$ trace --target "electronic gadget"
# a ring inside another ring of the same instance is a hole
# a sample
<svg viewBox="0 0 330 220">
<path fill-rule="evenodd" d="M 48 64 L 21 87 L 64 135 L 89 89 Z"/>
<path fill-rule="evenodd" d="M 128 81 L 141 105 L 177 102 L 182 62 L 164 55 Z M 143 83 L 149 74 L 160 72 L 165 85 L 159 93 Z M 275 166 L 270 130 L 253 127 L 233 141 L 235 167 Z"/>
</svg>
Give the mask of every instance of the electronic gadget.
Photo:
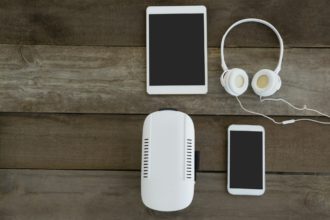
<svg viewBox="0 0 330 220">
<path fill-rule="evenodd" d="M 269 27 L 275 33 L 278 38 L 280 46 L 280 53 L 278 63 L 275 70 L 266 69 L 262 69 L 257 72 L 254 76 L 251 84 L 254 92 L 258 95 L 263 97 L 273 95 L 276 91 L 280 89 L 281 85 L 281 79 L 279 75 L 281 68 L 282 61 L 284 48 L 283 47 L 283 41 L 280 34 L 274 26 L 268 22 L 260 19 L 248 18 L 236 22 L 229 27 L 223 36 L 221 43 L 221 65 L 224 71 L 221 76 L 220 79 L 221 84 L 230 95 L 237 96 L 241 95 L 247 90 L 249 83 L 248 76 L 245 70 L 239 68 L 235 68 L 229 69 L 226 64 L 224 56 L 224 46 L 225 40 L 229 32 L 235 27 L 243 23 L 251 22 L 255 22 L 263 24 Z"/>
<path fill-rule="evenodd" d="M 143 203 L 148 207 L 154 210 L 161 211 L 177 211 L 188 207 L 192 201 L 194 193 L 195 175 L 195 160 L 194 156 L 195 140 L 194 127 L 192 119 L 186 114 L 182 112 L 173 110 L 161 110 L 148 115 L 144 122 L 143 128 L 142 151 L 141 176 L 141 194 Z"/>
<path fill-rule="evenodd" d="M 241 108 L 246 112 L 264 117 L 270 120 L 274 123 L 283 125 L 290 124 L 294 123 L 298 121 L 308 121 L 322 124 L 326 125 L 330 125 L 330 122 L 316 120 L 307 118 L 293 119 L 282 121 L 278 121 L 264 114 L 258 112 L 252 111 L 244 107 L 242 103 L 239 98 L 240 95 L 244 94 L 247 89 L 249 84 L 249 80 L 246 71 L 240 68 L 228 68 L 225 61 L 224 52 L 224 48 L 225 40 L 229 32 L 235 27 L 241 24 L 253 22 L 262 24 L 270 28 L 276 35 L 278 39 L 280 47 L 279 58 L 277 66 L 274 70 L 266 69 L 261 69 L 253 76 L 251 84 L 253 90 L 260 98 L 260 102 L 268 101 L 272 101 L 281 102 L 285 103 L 296 110 L 303 111 L 311 111 L 320 115 L 330 118 L 330 116 L 315 109 L 309 108 L 305 105 L 302 107 L 298 107 L 292 104 L 286 100 L 282 98 L 264 98 L 272 95 L 281 88 L 282 82 L 279 73 L 281 69 L 282 62 L 284 49 L 282 37 L 274 26 L 268 22 L 264 20 L 253 18 L 246 18 L 248 19 L 243 19 L 236 22 L 229 27 L 223 36 L 221 42 L 220 50 L 221 56 L 221 64 L 223 71 L 220 78 L 220 83 L 224 88 L 226 92 L 233 96 L 235 96 Z"/>
<path fill-rule="evenodd" d="M 251 125 L 231 125 L 228 129 L 228 156 L 227 189 L 230 194 L 235 195 L 254 195 L 259 196 L 265 193 L 265 132 L 263 126 Z"/>
<path fill-rule="evenodd" d="M 146 30 L 147 52 L 147 94 L 203 94 L 207 93 L 207 35 L 206 8 L 203 6 L 149 6 L 146 12 L 146 20 L 147 26 Z"/>
</svg>

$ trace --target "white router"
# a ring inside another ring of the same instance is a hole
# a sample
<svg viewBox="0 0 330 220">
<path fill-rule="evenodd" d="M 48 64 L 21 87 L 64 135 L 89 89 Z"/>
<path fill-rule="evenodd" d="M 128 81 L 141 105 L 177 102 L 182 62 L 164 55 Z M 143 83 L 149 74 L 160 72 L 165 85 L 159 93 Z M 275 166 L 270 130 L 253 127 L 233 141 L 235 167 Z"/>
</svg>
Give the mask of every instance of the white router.
<svg viewBox="0 0 330 220">
<path fill-rule="evenodd" d="M 194 195 L 195 173 L 195 147 L 194 141 L 195 137 L 193 121 L 188 115 L 182 112 L 173 110 L 161 110 L 148 115 L 144 122 L 143 131 L 142 147 L 141 180 L 141 194 L 143 202 L 148 208 L 159 211 L 176 211 L 181 210 L 187 207 L 191 204 Z"/>
</svg>

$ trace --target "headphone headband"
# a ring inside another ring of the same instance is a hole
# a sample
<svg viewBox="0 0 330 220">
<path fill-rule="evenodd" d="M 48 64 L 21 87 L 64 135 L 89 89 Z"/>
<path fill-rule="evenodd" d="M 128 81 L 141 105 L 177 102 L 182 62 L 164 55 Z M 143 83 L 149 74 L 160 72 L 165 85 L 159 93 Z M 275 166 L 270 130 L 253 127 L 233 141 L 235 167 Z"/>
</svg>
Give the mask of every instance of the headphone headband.
<svg viewBox="0 0 330 220">
<path fill-rule="evenodd" d="M 221 49 L 220 47 L 221 53 L 221 65 L 224 71 L 228 71 L 228 68 L 225 62 L 224 55 L 224 45 L 226 37 L 231 30 L 232 29 L 237 26 L 243 23 L 248 23 L 252 22 L 256 23 L 260 23 L 269 27 L 276 35 L 279 41 L 280 47 L 280 53 L 279 60 L 277 66 L 274 71 L 277 75 L 280 72 L 282 63 L 284 47 L 283 46 L 283 41 L 280 34 L 274 26 L 268 22 L 264 20 L 253 18 L 246 18 L 248 19 L 243 19 L 236 22 L 229 27 L 223 36 L 222 40 L 221 41 Z"/>
</svg>

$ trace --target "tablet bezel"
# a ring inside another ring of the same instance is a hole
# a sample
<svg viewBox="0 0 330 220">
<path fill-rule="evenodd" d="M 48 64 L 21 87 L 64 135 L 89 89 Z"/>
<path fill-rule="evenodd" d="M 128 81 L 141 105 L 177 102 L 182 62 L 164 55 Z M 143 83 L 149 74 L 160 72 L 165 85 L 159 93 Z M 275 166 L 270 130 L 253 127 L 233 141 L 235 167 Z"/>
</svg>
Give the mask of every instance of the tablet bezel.
<svg viewBox="0 0 330 220">
<path fill-rule="evenodd" d="M 152 95 L 153 94 L 206 94 L 208 89 L 208 80 L 207 57 L 207 27 L 206 6 L 148 6 L 146 12 L 146 22 L 147 26 L 146 29 L 146 51 L 147 57 L 146 55 L 147 67 L 146 65 L 147 73 L 146 81 L 147 89 L 147 93 Z M 204 69 L 205 85 L 174 85 L 176 86 L 170 85 L 164 85 L 158 86 L 150 85 L 149 78 L 150 78 L 149 74 L 149 15 L 153 14 L 203 14 L 204 20 L 204 60 L 205 58 L 204 65 Z"/>
</svg>

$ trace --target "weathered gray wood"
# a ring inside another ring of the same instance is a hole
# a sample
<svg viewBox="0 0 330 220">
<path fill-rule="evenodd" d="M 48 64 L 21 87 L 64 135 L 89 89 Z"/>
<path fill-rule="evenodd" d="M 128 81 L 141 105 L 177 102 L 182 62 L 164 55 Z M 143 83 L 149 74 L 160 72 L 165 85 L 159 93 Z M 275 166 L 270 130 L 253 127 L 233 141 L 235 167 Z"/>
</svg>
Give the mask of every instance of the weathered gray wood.
<svg viewBox="0 0 330 220">
<path fill-rule="evenodd" d="M 141 141 L 143 121 L 146 115 L 82 115 L 22 114 L 0 114 L 0 168 L 66 169 L 101 169 L 124 170 L 140 170 Z M 231 124 L 259 124 L 264 126 L 266 130 L 266 171 L 281 172 L 323 172 L 330 173 L 330 157 L 329 138 L 330 127 L 316 125 L 309 123 L 299 123 L 286 127 L 276 126 L 263 119 L 255 117 L 225 116 L 192 116 L 195 125 L 196 137 L 196 149 L 201 151 L 200 169 L 204 171 L 226 171 L 226 129 Z M 276 119 L 283 120 L 288 118 L 281 117 Z"/>
<path fill-rule="evenodd" d="M 219 49 L 209 49 L 209 91 L 208 95 L 176 96 L 149 96 L 146 92 L 145 48 L 112 47 L 30 46 L 0 45 L 0 112 L 52 112 L 83 113 L 148 113 L 162 107 L 174 107 L 186 112 L 194 114 L 246 114 L 239 107 L 235 99 L 226 93 L 220 85 L 219 78 L 221 73 L 219 59 Z M 330 64 L 329 59 L 330 49 L 288 49 L 285 53 L 284 65 L 281 74 L 283 85 L 277 96 L 286 98 L 300 106 L 306 103 L 324 112 L 328 112 L 330 108 L 330 86 Z M 278 49 L 245 49 L 237 48 L 227 50 L 226 54 L 229 67 L 240 67 L 249 71 L 251 76 L 260 68 L 275 68 L 278 57 Z M 312 115 L 312 112 L 296 112 L 284 104 L 274 103 L 260 104 L 258 98 L 250 89 L 246 95 L 242 96 L 242 102 L 249 108 L 269 114 L 276 115 Z"/>
<path fill-rule="evenodd" d="M 0 43 L 15 44 L 47 44 L 70 45 L 95 45 L 138 46 L 145 45 L 145 8 L 150 5 L 180 5 L 203 4 L 208 8 L 208 37 L 210 46 L 218 46 L 220 38 L 228 27 L 237 20 L 248 17 L 256 17 L 270 21 L 279 29 L 287 46 L 294 47 L 328 47 L 330 43 L 330 21 L 328 17 L 330 7 L 327 0 L 289 0 L 285 1 L 273 0 L 269 1 L 253 0 L 235 0 L 229 1 L 225 0 L 197 1 L 174 0 L 168 1 L 141 1 L 127 0 L 123 1 L 109 0 L 87 0 L 83 1 L 77 0 L 54 1 L 46 0 L 13 0 L 0 2 Z M 255 25 L 248 25 L 234 31 L 228 40 L 228 46 L 255 46 L 259 47 L 277 46 L 276 38 L 266 28 Z"/>
<path fill-rule="evenodd" d="M 0 218 L 5 220 L 10 219 L 23 219 L 27 220 L 50 219 L 160 219 L 168 218 L 183 219 L 288 219 L 330 219 L 330 176 L 279 175 L 267 175 L 266 193 L 261 197 L 248 197 L 230 196 L 226 191 L 226 175 L 218 173 L 199 173 L 193 202 L 190 207 L 182 211 L 173 213 L 162 213 L 150 210 L 143 206 L 140 195 L 139 172 L 89 171 L 41 171 L 19 170 L 0 170 Z"/>
</svg>

